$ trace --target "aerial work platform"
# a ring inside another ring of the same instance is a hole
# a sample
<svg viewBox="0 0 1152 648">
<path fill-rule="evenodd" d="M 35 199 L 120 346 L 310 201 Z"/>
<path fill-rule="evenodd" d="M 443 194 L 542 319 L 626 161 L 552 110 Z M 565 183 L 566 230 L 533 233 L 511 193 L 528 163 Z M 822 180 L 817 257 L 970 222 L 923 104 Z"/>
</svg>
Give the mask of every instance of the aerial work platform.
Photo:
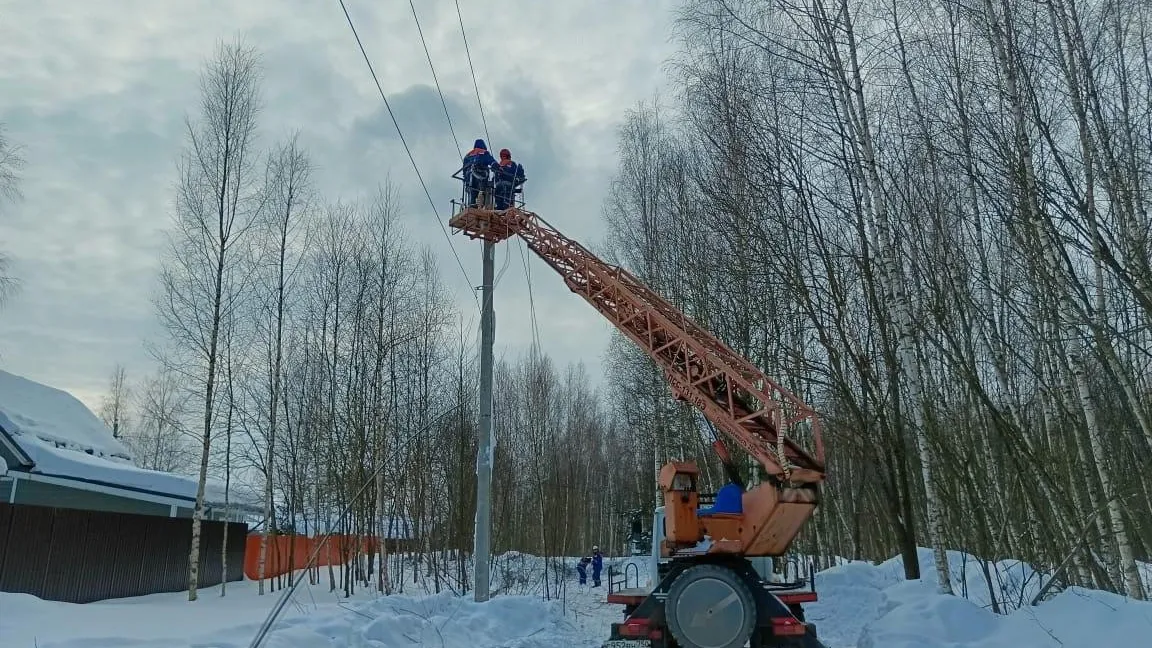
<svg viewBox="0 0 1152 648">
<path fill-rule="evenodd" d="M 535 214 L 513 207 L 499 211 L 492 209 L 473 207 L 466 207 L 451 218 L 448 224 L 452 229 L 463 233 L 473 239 L 480 239 L 494 243 L 503 241 L 521 232 L 527 225 L 530 218 L 535 218 Z"/>
<path fill-rule="evenodd" d="M 659 557 L 658 582 L 651 590 L 610 591 L 608 602 L 625 606 L 626 619 L 614 624 L 604 648 L 735 648 L 750 645 L 754 648 L 821 648 L 813 624 L 804 621 L 801 604 L 815 601 L 815 591 L 800 592 L 758 572 L 752 560 L 784 556 L 817 507 L 826 470 L 819 418 L 813 409 L 623 267 L 606 262 L 518 203 L 501 211 L 493 208 L 482 191 L 474 204 L 463 204 L 448 222 L 454 231 L 485 242 L 487 274 L 494 244 L 516 236 L 562 277 L 565 285 L 591 305 L 661 368 L 674 398 L 693 404 L 702 414 L 716 438 L 712 443 L 730 481 L 720 492 L 736 492 L 723 510 L 700 509 L 699 468 L 694 461 L 670 461 L 661 468 L 658 482 L 664 497 L 660 523 L 653 526 L 653 555 Z M 759 465 L 759 483 L 746 484 L 736 465 L 751 460 Z M 720 434 L 735 442 L 749 457 L 733 458 Z"/>
</svg>

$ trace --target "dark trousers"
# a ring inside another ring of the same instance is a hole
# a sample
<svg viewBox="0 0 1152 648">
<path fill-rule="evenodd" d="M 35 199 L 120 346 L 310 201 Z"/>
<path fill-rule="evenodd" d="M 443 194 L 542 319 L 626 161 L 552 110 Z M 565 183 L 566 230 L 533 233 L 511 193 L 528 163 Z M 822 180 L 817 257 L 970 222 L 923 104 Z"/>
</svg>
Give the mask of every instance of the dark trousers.
<svg viewBox="0 0 1152 648">
<path fill-rule="evenodd" d="M 489 182 L 484 178 L 477 177 L 469 173 L 465 185 L 468 197 L 468 206 L 476 206 L 477 202 L 477 197 L 479 193 L 486 190 Z"/>
<path fill-rule="evenodd" d="M 513 183 L 509 181 L 497 181 L 495 184 L 495 203 L 496 209 L 501 210 L 509 208 L 513 205 Z"/>
<path fill-rule="evenodd" d="M 601 571 L 600 567 L 594 567 L 592 576 L 593 580 L 593 587 L 599 587 L 601 584 L 600 575 L 600 571 Z"/>
<path fill-rule="evenodd" d="M 579 584 L 586 584 L 586 577 L 587 579 L 585 567 L 586 566 L 578 564 L 577 569 L 579 576 Z"/>
</svg>

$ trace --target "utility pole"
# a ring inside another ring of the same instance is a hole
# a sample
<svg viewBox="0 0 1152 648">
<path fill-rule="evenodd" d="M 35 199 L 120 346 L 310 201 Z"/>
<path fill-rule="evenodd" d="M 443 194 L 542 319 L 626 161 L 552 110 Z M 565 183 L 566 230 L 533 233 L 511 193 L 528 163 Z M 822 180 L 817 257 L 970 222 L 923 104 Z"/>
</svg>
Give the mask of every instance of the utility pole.
<svg viewBox="0 0 1152 648">
<path fill-rule="evenodd" d="M 475 569 L 474 598 L 477 603 L 489 600 L 490 580 L 489 567 L 490 555 L 492 450 L 493 368 L 493 356 L 495 320 L 493 300 L 494 243 L 486 240 L 483 244 L 483 280 L 482 294 L 479 417 L 479 439 L 476 462 L 477 482 L 474 558 Z"/>
</svg>

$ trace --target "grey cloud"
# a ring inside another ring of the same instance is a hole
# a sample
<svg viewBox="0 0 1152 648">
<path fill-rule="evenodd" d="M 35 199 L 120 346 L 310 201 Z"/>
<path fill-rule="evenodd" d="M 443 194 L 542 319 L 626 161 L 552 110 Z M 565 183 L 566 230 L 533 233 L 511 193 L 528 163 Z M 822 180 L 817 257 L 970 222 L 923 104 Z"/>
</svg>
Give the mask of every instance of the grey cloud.
<svg viewBox="0 0 1152 648">
<path fill-rule="evenodd" d="M 414 244 L 431 247 L 465 317 L 473 306 L 470 284 L 479 280 L 479 246 L 459 235 L 451 238 L 469 276 L 463 277 L 414 175 L 338 5 L 303 1 L 227 3 L 209 12 L 191 0 L 157 3 L 140 0 L 111 0 L 99 3 L 36 2 L 8 10 L 0 26 L 0 119 L 26 148 L 25 200 L 0 219 L 0 245 L 12 253 L 25 290 L 0 315 L 0 367 L 68 389 L 93 404 L 114 362 L 125 362 L 137 376 L 151 368 L 140 341 L 157 333 L 148 297 L 153 289 L 162 229 L 168 226 L 177 155 L 183 143 L 183 117 L 198 108 L 197 72 L 217 41 L 241 34 L 263 53 L 266 76 L 260 145 L 266 146 L 298 129 L 317 166 L 317 187 L 327 198 L 367 196 L 386 175 L 401 184 L 406 228 Z M 591 247 L 603 236 L 599 213 L 606 182 L 614 166 L 614 128 L 623 111 L 655 90 L 659 62 L 667 51 L 665 11 L 675 0 L 587 0 L 570 4 L 530 3 L 496 20 L 487 6 L 461 2 L 494 148 L 508 147 L 527 168 L 530 205 L 563 231 Z M 348 5 L 443 220 L 459 187 L 448 177 L 459 162 L 410 13 L 401 5 L 353 2 Z M 610 329 L 584 301 L 571 294 L 549 267 L 529 257 L 542 344 L 560 363 L 585 359 L 594 377 Z M 483 133 L 453 3 L 416 3 L 462 148 Z M 497 293 L 500 352 L 516 352 L 531 340 L 527 286 L 517 246 L 509 242 L 498 253 L 498 266 L 512 256 Z"/>
</svg>

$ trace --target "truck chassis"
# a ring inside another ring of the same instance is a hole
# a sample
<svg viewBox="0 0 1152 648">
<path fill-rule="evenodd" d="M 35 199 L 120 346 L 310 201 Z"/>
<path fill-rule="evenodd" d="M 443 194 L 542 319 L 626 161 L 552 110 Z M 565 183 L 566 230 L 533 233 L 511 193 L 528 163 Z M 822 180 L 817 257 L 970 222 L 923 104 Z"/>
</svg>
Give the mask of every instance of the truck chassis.
<svg viewBox="0 0 1152 648">
<path fill-rule="evenodd" d="M 612 624 L 609 638 L 601 648 L 739 648 L 746 645 L 756 648 L 825 648 L 817 639 L 815 625 L 805 621 L 802 604 L 817 601 L 816 591 L 802 581 L 784 584 L 766 582 L 745 558 L 706 555 L 691 559 L 679 559 L 662 566 L 659 583 L 651 590 L 635 588 L 609 591 L 607 603 L 623 605 L 625 620 Z M 612 573 L 608 581 L 612 588 Z"/>
</svg>

